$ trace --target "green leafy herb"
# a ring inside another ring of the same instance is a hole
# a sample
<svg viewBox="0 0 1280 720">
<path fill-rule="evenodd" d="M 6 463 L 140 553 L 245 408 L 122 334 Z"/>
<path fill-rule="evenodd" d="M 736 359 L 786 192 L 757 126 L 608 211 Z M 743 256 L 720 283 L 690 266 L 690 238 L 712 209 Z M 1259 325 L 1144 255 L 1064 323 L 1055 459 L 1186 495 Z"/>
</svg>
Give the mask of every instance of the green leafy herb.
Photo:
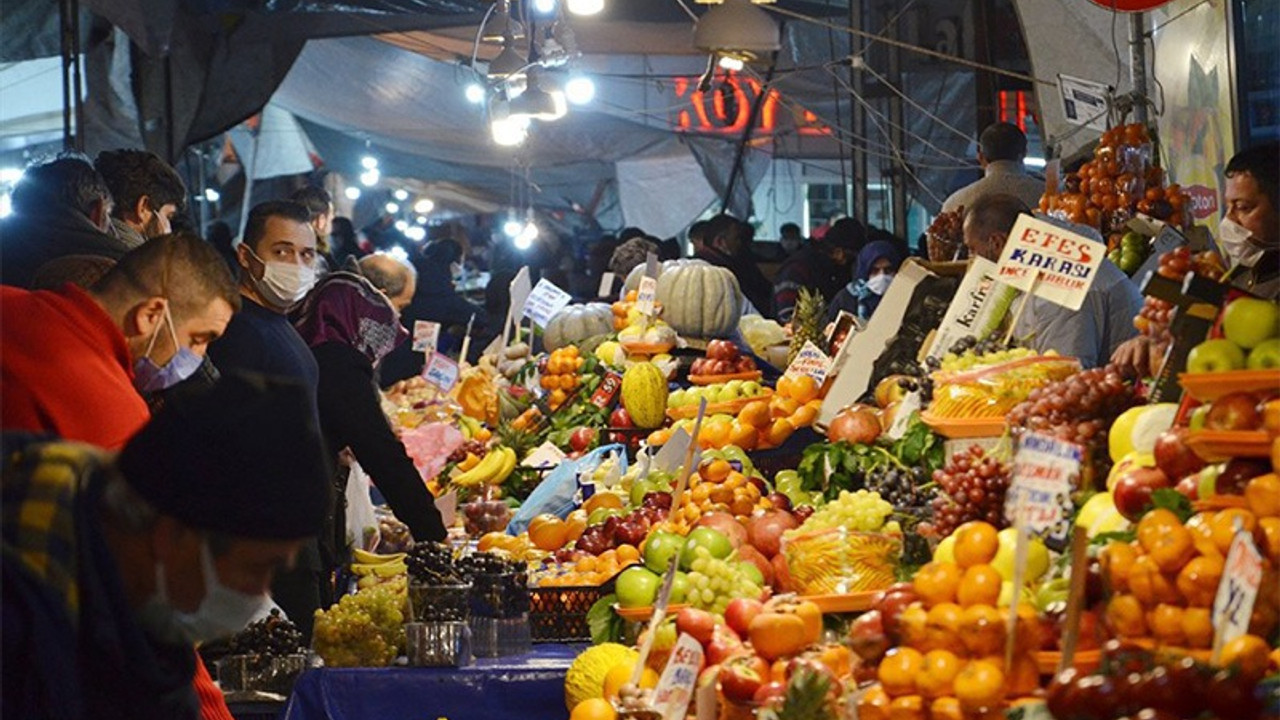
<svg viewBox="0 0 1280 720">
<path fill-rule="evenodd" d="M 1184 523 L 1195 513 L 1189 499 L 1184 495 L 1176 490 L 1169 488 L 1161 488 L 1155 490 L 1152 495 L 1152 501 L 1154 509 L 1163 509 L 1171 511 L 1178 517 L 1179 521 Z"/>
<path fill-rule="evenodd" d="M 1090 540 L 1090 545 L 1106 545 L 1113 541 L 1128 543 L 1136 540 L 1136 530 L 1131 529 L 1127 530 L 1101 533 Z"/>
<path fill-rule="evenodd" d="M 613 606 L 617 601 L 617 595 L 609 594 L 596 601 L 589 610 L 587 614 L 587 621 L 590 631 L 593 644 L 599 644 L 607 642 L 620 642 L 623 636 L 624 628 L 624 623 L 614 610 Z"/>
</svg>

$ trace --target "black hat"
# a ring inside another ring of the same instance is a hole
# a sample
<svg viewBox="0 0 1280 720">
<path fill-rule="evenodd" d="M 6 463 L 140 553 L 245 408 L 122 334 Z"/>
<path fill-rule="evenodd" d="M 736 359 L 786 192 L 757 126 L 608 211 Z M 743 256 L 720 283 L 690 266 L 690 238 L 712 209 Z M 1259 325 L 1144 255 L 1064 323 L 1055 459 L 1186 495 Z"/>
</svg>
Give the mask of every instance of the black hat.
<svg viewBox="0 0 1280 720">
<path fill-rule="evenodd" d="M 835 222 L 819 242 L 835 247 L 858 251 L 866 244 L 867 240 L 865 227 L 856 218 L 846 217 Z"/>
<path fill-rule="evenodd" d="M 245 373 L 226 373 L 210 390 L 174 399 L 128 442 L 118 457 L 118 465 L 128 483 L 160 512 L 193 527 L 241 538 L 290 540 L 314 536 L 320 531 L 330 504 L 331 475 L 310 392 L 300 382 Z"/>
</svg>

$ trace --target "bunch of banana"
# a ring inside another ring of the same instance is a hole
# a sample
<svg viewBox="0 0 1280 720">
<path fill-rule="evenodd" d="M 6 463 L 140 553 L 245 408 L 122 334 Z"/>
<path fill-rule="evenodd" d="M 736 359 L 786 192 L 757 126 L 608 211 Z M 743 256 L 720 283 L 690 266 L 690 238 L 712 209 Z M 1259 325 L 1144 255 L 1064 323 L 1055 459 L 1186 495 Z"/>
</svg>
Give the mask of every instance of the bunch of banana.
<svg viewBox="0 0 1280 720">
<path fill-rule="evenodd" d="M 406 553 L 378 554 L 356 548 L 353 552 L 354 561 L 350 567 L 353 574 L 358 577 L 357 586 L 363 589 L 388 582 L 392 582 L 407 575 Z"/>
<path fill-rule="evenodd" d="M 463 487 L 477 487 L 487 485 L 499 485 L 511 474 L 517 464 L 517 455 L 514 449 L 503 446 L 491 449 L 480 462 L 470 469 L 454 477 L 451 483 Z"/>
<path fill-rule="evenodd" d="M 457 418 L 458 426 L 466 440 L 477 440 L 481 442 L 487 441 L 493 435 L 490 431 L 482 425 L 481 421 L 466 414 L 460 414 Z"/>
</svg>

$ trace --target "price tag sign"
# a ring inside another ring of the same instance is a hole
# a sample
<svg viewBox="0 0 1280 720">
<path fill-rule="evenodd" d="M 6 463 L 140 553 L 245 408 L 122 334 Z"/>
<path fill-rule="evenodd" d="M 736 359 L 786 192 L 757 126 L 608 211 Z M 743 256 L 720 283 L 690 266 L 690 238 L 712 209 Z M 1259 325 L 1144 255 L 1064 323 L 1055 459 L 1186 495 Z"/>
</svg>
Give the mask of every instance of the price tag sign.
<svg viewBox="0 0 1280 720">
<path fill-rule="evenodd" d="M 832 359 L 810 340 L 806 342 L 784 373 L 793 376 L 808 375 L 814 378 L 820 386 L 824 383 L 832 365 Z"/>
<path fill-rule="evenodd" d="M 1227 554 L 1223 573 L 1213 607 L 1212 621 L 1217 632 L 1215 639 L 1215 649 L 1247 632 L 1255 602 L 1260 588 L 1262 576 L 1262 558 L 1255 546 L 1249 533 L 1237 531 Z"/>
<path fill-rule="evenodd" d="M 1015 456 L 1011 482 L 1007 493 L 1005 511 L 1007 519 L 1016 526 L 1020 519 L 1029 532 L 1041 536 L 1050 547 L 1063 548 L 1069 538 L 1072 503 L 1069 495 L 1078 482 L 1084 449 L 1079 445 L 1029 431 L 1021 439 Z"/>
<path fill-rule="evenodd" d="M 641 277 L 637 293 L 636 308 L 640 312 L 647 316 L 653 316 L 656 303 L 656 297 L 657 281 L 652 277 L 646 275 Z"/>
<path fill-rule="evenodd" d="M 1009 235 L 998 264 L 997 279 L 1013 287 L 1074 310 L 1079 310 L 1106 253 L 1106 245 L 1046 221 L 1023 214 L 1019 217 Z"/>
<path fill-rule="evenodd" d="M 655 690 L 654 699 L 654 707 L 662 713 L 664 720 L 683 720 L 686 716 L 696 683 L 704 662 L 704 654 L 700 644 L 687 633 L 682 633 L 678 639 Z"/>
<path fill-rule="evenodd" d="M 612 290 L 615 277 L 615 273 L 607 271 L 602 274 L 600 283 L 596 297 L 607 298 L 612 294 Z"/>
<path fill-rule="evenodd" d="M 437 353 L 433 353 L 423 370 L 423 378 L 429 383 L 436 386 L 442 392 L 448 393 L 458 381 L 459 367 L 456 362 L 444 355 Z"/>
<path fill-rule="evenodd" d="M 440 323 L 419 320 L 414 322 L 412 350 L 418 352 L 436 352 L 440 328 Z"/>
<path fill-rule="evenodd" d="M 913 416 L 920 412 L 922 403 L 920 392 L 913 392 L 906 395 L 899 403 L 894 413 L 893 420 L 889 428 L 885 433 L 888 438 L 895 441 L 901 439 L 906 433 L 909 428 Z"/>
<path fill-rule="evenodd" d="M 554 284 L 544 278 L 540 280 L 529 295 L 523 311 L 523 316 L 529 318 L 540 327 L 545 328 L 553 317 L 571 302 L 571 296 Z"/>
</svg>

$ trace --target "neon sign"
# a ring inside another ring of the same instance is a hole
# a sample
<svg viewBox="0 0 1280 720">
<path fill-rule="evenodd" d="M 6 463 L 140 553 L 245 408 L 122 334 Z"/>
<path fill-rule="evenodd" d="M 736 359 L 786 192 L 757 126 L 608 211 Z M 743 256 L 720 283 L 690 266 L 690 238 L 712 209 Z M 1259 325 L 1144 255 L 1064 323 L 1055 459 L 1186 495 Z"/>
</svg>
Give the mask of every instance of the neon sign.
<svg viewBox="0 0 1280 720">
<path fill-rule="evenodd" d="M 703 134 L 740 134 L 745 130 L 750 119 L 752 107 L 763 91 L 761 83 L 753 78 L 745 78 L 731 72 L 724 80 L 705 92 L 698 89 L 696 83 L 685 77 L 678 77 L 673 80 L 677 97 L 687 103 L 675 111 L 672 124 L 676 131 Z M 798 134 L 808 136 L 828 136 L 832 134 L 831 128 L 821 122 L 815 114 L 805 109 L 792 109 L 781 105 L 781 95 L 771 88 L 765 95 L 754 132 L 758 134 L 772 134 L 777 128 L 779 113 L 790 114 Z"/>
</svg>

